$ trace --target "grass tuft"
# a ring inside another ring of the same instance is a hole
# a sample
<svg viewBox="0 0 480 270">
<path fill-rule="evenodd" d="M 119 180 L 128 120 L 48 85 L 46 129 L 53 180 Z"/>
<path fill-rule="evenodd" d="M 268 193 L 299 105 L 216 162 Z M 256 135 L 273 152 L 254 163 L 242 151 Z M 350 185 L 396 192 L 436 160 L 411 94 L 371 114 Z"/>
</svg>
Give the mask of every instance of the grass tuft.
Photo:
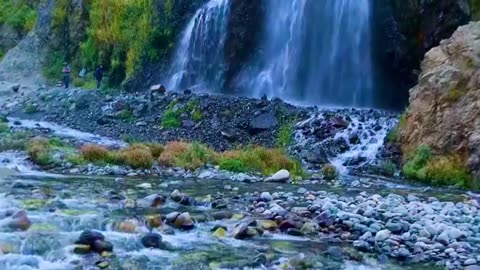
<svg viewBox="0 0 480 270">
<path fill-rule="evenodd" d="M 83 145 L 80 149 L 80 152 L 83 158 L 88 161 L 93 162 L 104 162 L 110 159 L 111 158 L 111 154 L 108 149 L 102 146 L 94 144 L 85 144 L 87 145 Z"/>
<path fill-rule="evenodd" d="M 119 151 L 116 157 L 117 161 L 122 164 L 129 166 L 134 169 L 150 169 L 153 165 L 153 157 L 151 152 L 149 148 L 143 145 L 135 145 Z"/>
</svg>

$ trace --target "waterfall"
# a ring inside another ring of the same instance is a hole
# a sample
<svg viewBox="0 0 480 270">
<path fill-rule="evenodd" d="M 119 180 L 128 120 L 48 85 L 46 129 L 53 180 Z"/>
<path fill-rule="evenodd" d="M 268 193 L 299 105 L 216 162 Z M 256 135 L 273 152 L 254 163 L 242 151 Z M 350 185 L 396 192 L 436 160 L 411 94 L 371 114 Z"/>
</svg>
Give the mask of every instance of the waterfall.
<svg viewBox="0 0 480 270">
<path fill-rule="evenodd" d="M 291 0 L 285 1 L 267 0 L 267 14 L 262 52 L 257 61 L 250 69 L 240 76 L 239 83 L 243 89 L 248 89 L 248 95 L 259 96 L 265 95 L 279 97 L 287 100 L 317 104 L 326 105 L 371 106 L 373 102 L 373 80 L 371 46 L 371 35 L 370 0 Z"/>
<path fill-rule="evenodd" d="M 190 21 L 183 34 L 174 57 L 172 66 L 169 75 L 170 80 L 167 86 L 169 89 L 180 90 L 187 88 L 203 91 L 205 90 L 212 91 L 219 88 L 223 85 L 224 55 L 224 46 L 226 34 L 229 0 L 211 0 L 200 8 Z"/>
</svg>

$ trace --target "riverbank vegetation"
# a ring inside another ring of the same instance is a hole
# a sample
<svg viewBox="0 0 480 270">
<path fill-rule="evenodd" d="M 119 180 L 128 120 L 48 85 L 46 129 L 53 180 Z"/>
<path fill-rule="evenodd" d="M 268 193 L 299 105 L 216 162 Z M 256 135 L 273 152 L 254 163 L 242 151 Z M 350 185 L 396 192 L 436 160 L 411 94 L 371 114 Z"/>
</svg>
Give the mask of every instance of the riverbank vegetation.
<svg viewBox="0 0 480 270">
<path fill-rule="evenodd" d="M 89 163 L 100 165 L 114 165 L 127 166 L 133 169 L 150 169 L 156 164 L 163 167 L 177 167 L 193 171 L 208 166 L 206 165 L 216 166 L 220 169 L 237 173 L 256 173 L 266 176 L 271 175 L 282 169 L 286 169 L 295 177 L 302 177 L 306 176 L 299 161 L 288 156 L 285 150 L 281 148 L 275 148 L 271 149 L 260 146 L 247 146 L 232 150 L 220 152 L 200 143 L 176 141 L 169 142 L 164 145 L 156 143 L 134 143 L 127 147 L 119 149 L 112 149 L 96 144 L 85 144 L 78 148 L 55 137 L 51 138 L 35 137 L 31 134 L 26 132 L 7 132 L 0 141 L 0 150 L 25 150 L 34 163 L 45 168 L 50 168 L 61 166 L 63 162 L 68 162 L 74 165 L 85 165 Z M 16 144 L 11 144 L 11 140 L 15 140 Z"/>
<path fill-rule="evenodd" d="M 174 141 L 163 145 L 153 143 L 141 144 L 134 144 L 124 149 L 116 151 L 111 151 L 99 145 L 85 145 L 80 150 L 82 157 L 86 160 L 97 163 L 124 165 L 137 169 L 150 169 L 155 162 L 164 167 L 178 167 L 190 170 L 195 170 L 203 167 L 207 165 L 218 165 L 221 169 L 234 172 L 241 172 L 260 173 L 265 176 L 270 175 L 282 169 L 287 169 L 295 176 L 303 176 L 304 173 L 299 162 L 291 158 L 290 159 L 283 149 L 270 149 L 259 146 L 251 146 L 223 152 L 217 152 L 205 145 L 196 142 L 190 143 L 178 141 Z"/>
<path fill-rule="evenodd" d="M 25 35 L 31 30 L 32 30 L 35 24 L 37 16 L 36 6 L 37 6 L 40 0 L 19 0 L 15 1 L 9 0 L 0 0 L 0 25 L 6 24 L 14 29 L 17 33 L 21 35 Z"/>
<path fill-rule="evenodd" d="M 60 0 L 55 3 L 51 24 L 53 36 L 51 40 L 46 64 L 43 72 L 46 77 L 53 81 L 57 80 L 64 61 L 71 64 L 73 78 L 77 86 L 86 88 L 92 84 L 84 84 L 76 76 L 83 67 L 87 70 L 87 82 L 93 80 L 93 72 L 98 65 L 103 65 L 105 71 L 105 76 L 108 87 L 117 88 L 145 66 L 152 62 L 167 58 L 188 16 L 184 15 L 191 9 L 196 9 L 202 1 L 193 1 L 179 5 L 173 0 L 160 1 L 146 0 L 94 0 L 86 1 Z"/>
<path fill-rule="evenodd" d="M 402 169 L 402 174 L 409 179 L 417 180 L 427 184 L 438 186 L 452 185 L 465 188 L 477 189 L 478 185 L 460 155 L 456 154 L 444 155 L 435 155 L 429 147 L 421 144 L 416 150 L 406 154 L 405 162 Z"/>
</svg>

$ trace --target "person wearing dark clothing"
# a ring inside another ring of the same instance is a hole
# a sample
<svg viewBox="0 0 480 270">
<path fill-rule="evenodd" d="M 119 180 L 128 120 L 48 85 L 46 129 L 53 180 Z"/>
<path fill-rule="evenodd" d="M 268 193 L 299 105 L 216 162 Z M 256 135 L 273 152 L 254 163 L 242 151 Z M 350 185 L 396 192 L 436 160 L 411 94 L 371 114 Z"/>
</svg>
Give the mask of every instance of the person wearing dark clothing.
<svg viewBox="0 0 480 270">
<path fill-rule="evenodd" d="M 66 89 L 70 88 L 69 87 L 70 76 L 71 70 L 68 64 L 65 62 L 62 70 L 63 76 L 63 82 Z"/>
<path fill-rule="evenodd" d="M 94 75 L 96 79 L 97 83 L 97 89 L 101 89 L 100 88 L 103 77 L 103 66 L 99 66 L 95 71 Z"/>
</svg>

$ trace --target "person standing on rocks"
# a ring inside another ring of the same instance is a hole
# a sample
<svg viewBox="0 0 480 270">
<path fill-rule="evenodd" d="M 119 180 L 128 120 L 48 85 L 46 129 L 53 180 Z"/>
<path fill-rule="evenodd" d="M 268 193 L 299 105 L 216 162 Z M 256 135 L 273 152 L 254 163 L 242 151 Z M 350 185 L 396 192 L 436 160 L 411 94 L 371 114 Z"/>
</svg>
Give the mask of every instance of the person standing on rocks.
<svg viewBox="0 0 480 270">
<path fill-rule="evenodd" d="M 97 90 L 100 89 L 101 84 L 103 77 L 103 67 L 101 64 L 100 67 L 99 65 L 95 71 L 94 75 L 96 79 L 97 83 Z"/>
<path fill-rule="evenodd" d="M 71 70 L 69 65 L 67 64 L 69 63 L 64 62 L 63 65 L 62 74 L 63 72 L 63 82 L 66 89 L 70 88 L 69 87 L 70 76 Z"/>
</svg>

